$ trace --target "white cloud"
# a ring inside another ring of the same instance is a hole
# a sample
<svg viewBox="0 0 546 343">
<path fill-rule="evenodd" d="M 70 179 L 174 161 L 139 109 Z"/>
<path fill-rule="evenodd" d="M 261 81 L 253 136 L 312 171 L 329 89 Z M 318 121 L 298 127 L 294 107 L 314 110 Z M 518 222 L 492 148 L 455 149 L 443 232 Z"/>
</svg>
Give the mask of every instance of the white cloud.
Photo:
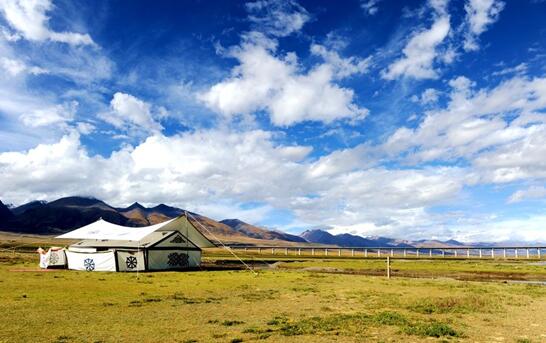
<svg viewBox="0 0 546 343">
<path fill-rule="evenodd" d="M 367 62 L 356 59 L 343 59 L 321 47 L 315 47 L 316 54 L 323 54 L 330 62 L 317 65 L 307 72 L 300 72 L 295 54 L 291 53 L 284 56 L 275 56 L 275 43 L 260 36 L 260 41 L 253 40 L 245 42 L 239 47 L 231 49 L 231 56 L 236 58 L 240 64 L 232 70 L 232 77 L 214 85 L 207 91 L 198 96 L 207 106 L 228 118 L 242 114 L 250 114 L 256 111 L 265 110 L 269 113 L 272 124 L 280 126 L 289 126 L 302 121 L 322 121 L 328 123 L 338 119 L 349 118 L 363 118 L 368 111 L 354 104 L 354 93 L 351 89 L 343 88 L 334 83 L 335 79 L 347 76 L 352 73 L 361 72 L 366 68 Z"/>
<path fill-rule="evenodd" d="M 99 117 L 117 128 L 127 130 L 142 130 L 150 132 L 154 132 L 161 131 L 163 128 L 154 118 L 152 114 L 152 109 L 151 105 L 129 94 L 118 92 L 116 92 L 113 97 L 110 103 L 111 111 L 106 113 L 101 113 Z"/>
<path fill-rule="evenodd" d="M 374 15 L 378 12 L 379 9 L 378 4 L 381 1 L 379 0 L 369 0 L 365 1 L 361 1 L 360 7 L 369 15 L 373 16 Z"/>
<path fill-rule="evenodd" d="M 249 14 L 249 19 L 254 25 L 254 30 L 262 32 L 273 36 L 284 37 L 300 30 L 303 26 L 310 18 L 309 13 L 295 1 L 291 0 L 260 0 L 246 3 L 246 8 Z"/>
<path fill-rule="evenodd" d="M 498 71 L 493 72 L 492 75 L 497 76 L 509 75 L 514 74 L 519 74 L 517 75 L 525 74 L 527 71 L 528 67 L 526 63 L 521 63 L 513 67 L 510 67 L 504 68 Z"/>
<path fill-rule="evenodd" d="M 514 149 L 525 148 L 525 140 L 533 138 L 537 143 L 540 138 L 538 134 L 544 124 L 544 116 L 539 113 L 546 108 L 546 78 L 531 79 L 516 77 L 505 81 L 491 89 L 474 90 L 474 83 L 465 77 L 458 77 L 449 83 L 453 89 L 450 95 L 451 99 L 446 109 L 428 111 L 417 129 L 400 128 L 388 139 L 383 148 L 393 154 L 403 153 L 406 159 L 412 163 L 418 163 L 432 161 L 449 161 L 456 158 L 475 159 L 479 153 L 482 158 L 491 154 L 492 166 L 497 164 L 495 155 L 501 147 L 515 144 Z M 512 120 L 505 119 L 505 115 L 510 115 Z"/>
<path fill-rule="evenodd" d="M 47 70 L 36 66 L 30 67 L 20 60 L 12 59 L 3 56 L 0 60 L 0 64 L 4 70 L 5 70 L 12 76 L 16 76 L 22 73 L 26 73 L 36 75 L 47 73 Z"/>
<path fill-rule="evenodd" d="M 467 32 L 465 34 L 464 49 L 467 51 L 478 50 L 479 46 L 477 40 L 480 35 L 487 30 L 489 26 L 498 20 L 500 12 L 504 9 L 504 2 L 497 0 L 469 0 L 465 5 L 466 16 L 465 19 L 466 28 Z"/>
<path fill-rule="evenodd" d="M 329 50 L 324 46 L 317 44 L 312 44 L 310 50 L 312 54 L 322 57 L 327 64 L 332 67 L 337 78 L 341 79 L 352 75 L 365 73 L 368 69 L 370 65 L 371 57 L 364 59 L 353 56 L 346 58 L 341 57 L 335 50 Z"/>
<path fill-rule="evenodd" d="M 4 0 L 0 2 L 0 9 L 10 26 L 21 34 L 25 39 L 33 41 L 50 41 L 66 43 L 72 45 L 93 45 L 94 43 L 89 35 L 71 32 L 56 32 L 49 29 L 49 18 L 47 13 L 53 9 L 53 5 L 51 0 L 35 0 L 31 1 L 25 0 Z"/>
<path fill-rule="evenodd" d="M 441 56 L 437 48 L 446 38 L 450 31 L 450 18 L 447 12 L 447 1 L 436 0 L 432 0 L 428 3 L 434 11 L 434 22 L 430 28 L 414 33 L 406 45 L 403 50 L 403 56 L 388 66 L 382 73 L 382 77 L 386 79 L 391 80 L 401 77 L 409 77 L 417 79 L 432 79 L 438 76 L 434 65 Z"/>
<path fill-rule="evenodd" d="M 528 188 L 523 190 L 519 190 L 512 194 L 508 200 L 508 203 L 515 203 L 520 202 L 526 199 L 538 199 L 545 198 L 546 196 L 546 187 L 542 186 L 532 186 Z"/>
<path fill-rule="evenodd" d="M 341 169 L 328 175 L 313 173 L 314 163 L 305 159 L 312 149 L 302 146 L 287 146 L 274 144 L 272 133 L 258 130 L 236 133 L 217 130 L 207 130 L 167 137 L 160 135 L 151 136 L 137 146 L 114 151 L 110 157 L 90 156 L 80 143 L 78 135 L 73 133 L 52 144 L 39 146 L 26 152 L 0 153 L 0 169 L 4 182 L 0 185 L 3 199 L 18 204 L 37 197 L 50 199 L 71 194 L 93 195 L 117 205 L 128 204 L 136 200 L 147 203 L 167 202 L 193 210 L 197 208 L 218 213 L 221 208 L 234 208 L 245 202 L 265 203 L 258 212 L 273 208 L 293 210 L 301 221 L 310 223 L 343 224 L 366 221 L 384 222 L 386 217 L 395 225 L 404 226 L 413 221 L 414 213 L 431 204 L 442 203 L 454 196 L 461 186 L 458 168 L 448 168 L 420 170 L 390 170 L 383 168 L 348 171 Z"/>
<path fill-rule="evenodd" d="M 55 124 L 64 124 L 73 120 L 77 111 L 78 103 L 77 101 L 73 101 L 60 105 L 56 105 L 44 108 L 36 109 L 26 113 L 24 113 L 20 116 L 20 120 L 27 126 L 32 127 L 47 126 Z"/>
<path fill-rule="evenodd" d="M 429 105 L 434 104 L 438 101 L 439 97 L 439 93 L 436 89 L 428 88 L 419 96 L 414 95 L 412 98 L 413 101 L 418 102 L 423 105 Z"/>
<path fill-rule="evenodd" d="M 149 137 L 137 146 L 126 146 L 107 157 L 91 156 L 81 144 L 75 131 L 53 144 L 43 144 L 25 152 L 0 153 L 0 172 L 3 176 L 0 186 L 3 201 L 19 204 L 34 199 L 50 199 L 75 194 L 96 196 L 116 206 L 122 206 L 137 201 L 152 204 L 163 202 L 189 209 L 220 219 L 227 217 L 240 217 L 256 223 L 276 209 L 293 211 L 297 223 L 307 226 L 323 224 L 361 234 L 376 234 L 413 239 L 436 237 L 443 238 L 467 238 L 500 231 L 502 237 L 534 239 L 540 232 L 528 223 L 529 232 L 495 221 L 485 231 L 482 220 L 477 227 L 464 222 L 450 223 L 445 215 L 430 213 L 427 209 L 432 206 L 457 202 L 468 177 L 468 170 L 455 167 L 442 167 L 390 169 L 358 162 L 354 167 L 331 169 L 327 172 L 317 172 L 321 165 L 332 159 L 329 155 L 314 163 L 306 158 L 311 151 L 310 147 L 281 145 L 274 143 L 274 133 L 258 130 L 239 132 L 231 132 L 220 130 L 200 130 L 168 137 L 158 134 Z M 249 207 L 243 205 L 250 202 L 262 205 Z M 337 165 L 347 163 L 339 159 Z"/>
</svg>

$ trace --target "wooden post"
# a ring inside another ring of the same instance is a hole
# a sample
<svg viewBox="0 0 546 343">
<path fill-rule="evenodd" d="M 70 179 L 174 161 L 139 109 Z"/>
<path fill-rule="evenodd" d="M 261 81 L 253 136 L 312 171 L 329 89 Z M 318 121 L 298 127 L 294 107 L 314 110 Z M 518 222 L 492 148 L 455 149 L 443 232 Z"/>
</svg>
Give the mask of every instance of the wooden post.
<svg viewBox="0 0 546 343">
<path fill-rule="evenodd" d="M 518 249 L 516 249 L 518 248 L 514 249 L 515 255 L 516 260 L 518 257 Z"/>
<path fill-rule="evenodd" d="M 326 247 L 325 252 L 325 256 L 328 256 L 328 250 Z"/>
<path fill-rule="evenodd" d="M 301 248 L 298 248 L 298 256 L 301 256 Z"/>
<path fill-rule="evenodd" d="M 403 256 L 406 257 L 407 257 L 407 250 L 405 247 L 403 250 Z"/>
<path fill-rule="evenodd" d="M 365 249 L 364 252 L 365 257 L 367 258 L 368 256 L 368 249 Z"/>
<path fill-rule="evenodd" d="M 445 250 L 443 249 L 441 250 L 442 256 L 443 257 L 445 257 Z"/>
<path fill-rule="evenodd" d="M 541 259 L 541 248 L 537 248 L 537 253 L 538 259 Z"/>
<path fill-rule="evenodd" d="M 341 256 L 341 249 L 338 249 L 338 256 Z"/>
<path fill-rule="evenodd" d="M 387 278 L 390 279 L 390 274 L 391 270 L 390 263 L 390 256 L 387 256 Z"/>
<path fill-rule="evenodd" d="M 381 257 L 381 249 L 378 249 L 378 251 L 377 249 L 378 257 Z"/>
<path fill-rule="evenodd" d="M 274 256 L 275 252 L 275 248 L 272 248 L 272 253 Z"/>
<path fill-rule="evenodd" d="M 244 250 L 245 254 L 247 251 L 247 247 L 245 247 Z"/>
<path fill-rule="evenodd" d="M 394 255 L 394 249 L 391 249 L 390 252 L 390 256 L 393 257 Z"/>
<path fill-rule="evenodd" d="M 313 247 L 311 250 L 312 252 L 312 256 L 316 255 L 315 254 L 315 250 Z"/>
<path fill-rule="evenodd" d="M 288 255 L 288 248 L 285 248 L 285 255 Z"/>
<path fill-rule="evenodd" d="M 506 259 L 507 255 L 506 248 L 504 248 L 503 251 L 503 258 Z"/>
<path fill-rule="evenodd" d="M 262 248 L 260 248 L 262 247 L 258 248 L 258 254 L 261 254 Z"/>
<path fill-rule="evenodd" d="M 454 256 L 457 257 L 458 255 L 458 251 L 456 248 L 454 251 Z"/>
<path fill-rule="evenodd" d="M 482 258 L 482 249 L 479 249 L 479 258 Z"/>
<path fill-rule="evenodd" d="M 495 257 L 495 253 L 493 247 L 491 250 L 491 258 L 494 259 Z"/>
<path fill-rule="evenodd" d="M 470 258 L 470 249 L 467 249 L 467 258 Z"/>
<path fill-rule="evenodd" d="M 419 257 L 420 253 L 420 249 L 417 249 L 416 252 L 416 257 Z"/>
<path fill-rule="evenodd" d="M 526 250 L 526 256 L 528 260 L 530 257 L 530 250 L 528 247 Z"/>
<path fill-rule="evenodd" d="M 429 249 L 429 257 L 432 257 L 432 249 Z"/>
<path fill-rule="evenodd" d="M 351 256 L 354 257 L 354 249 L 351 249 Z"/>
</svg>

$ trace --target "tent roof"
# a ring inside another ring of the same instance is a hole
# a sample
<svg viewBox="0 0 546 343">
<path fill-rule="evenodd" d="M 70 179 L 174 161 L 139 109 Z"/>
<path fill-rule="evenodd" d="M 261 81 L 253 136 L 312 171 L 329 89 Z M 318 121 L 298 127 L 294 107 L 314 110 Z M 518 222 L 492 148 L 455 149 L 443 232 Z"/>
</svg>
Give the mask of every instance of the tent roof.
<svg viewBox="0 0 546 343">
<path fill-rule="evenodd" d="M 154 232 L 159 231 L 179 231 L 187 237 L 192 243 L 201 248 L 212 247 L 216 246 L 207 238 L 183 215 L 179 217 L 154 225 L 143 227 L 128 227 L 115 224 L 106 221 L 101 218 L 97 221 L 59 236 L 55 238 L 78 239 L 105 240 L 124 241 L 134 241 L 139 242 Z"/>
<path fill-rule="evenodd" d="M 139 241 L 122 240 L 92 239 L 86 239 L 72 245 L 70 247 L 110 247 L 115 246 L 115 247 L 138 248 L 146 248 L 155 244 L 160 241 L 164 238 L 173 233 L 173 231 L 156 231 L 145 237 Z"/>
</svg>

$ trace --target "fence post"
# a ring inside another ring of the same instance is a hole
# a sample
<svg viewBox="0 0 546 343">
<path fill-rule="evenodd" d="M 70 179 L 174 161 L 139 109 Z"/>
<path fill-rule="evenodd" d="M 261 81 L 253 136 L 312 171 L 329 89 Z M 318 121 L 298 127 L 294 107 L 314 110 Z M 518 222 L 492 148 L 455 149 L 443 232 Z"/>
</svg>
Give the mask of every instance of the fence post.
<svg viewBox="0 0 546 343">
<path fill-rule="evenodd" d="M 351 256 L 354 257 L 354 249 L 351 249 Z"/>
<path fill-rule="evenodd" d="M 368 256 L 368 249 L 365 249 L 364 252 L 365 257 L 367 258 Z"/>
<path fill-rule="evenodd" d="M 390 279 L 391 266 L 390 265 L 390 256 L 387 256 L 387 278 Z"/>
</svg>

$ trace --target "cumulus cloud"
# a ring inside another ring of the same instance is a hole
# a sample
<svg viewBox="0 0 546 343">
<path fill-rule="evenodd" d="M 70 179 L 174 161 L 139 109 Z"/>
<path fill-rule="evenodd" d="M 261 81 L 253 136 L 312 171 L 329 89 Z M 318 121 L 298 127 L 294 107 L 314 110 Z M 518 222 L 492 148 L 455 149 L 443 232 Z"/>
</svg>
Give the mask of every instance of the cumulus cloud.
<svg viewBox="0 0 546 343">
<path fill-rule="evenodd" d="M 412 35 L 402 52 L 403 56 L 391 64 L 382 72 L 382 77 L 389 80 L 395 79 L 401 77 L 409 77 L 417 79 L 432 79 L 438 76 L 434 64 L 441 56 L 437 48 L 446 38 L 450 31 L 450 18 L 447 12 L 447 1 L 439 0 L 430 0 L 429 5 L 434 11 L 434 22 L 430 28 L 418 31 Z"/>
<path fill-rule="evenodd" d="M 532 79 L 517 77 L 507 80 L 490 89 L 474 90 L 474 82 L 464 77 L 457 77 L 449 83 L 452 90 L 447 108 L 426 112 L 425 118 L 416 129 L 400 128 L 388 139 L 383 148 L 395 154 L 401 153 L 412 163 L 436 161 L 447 161 L 459 158 L 474 160 L 479 153 L 482 159 L 480 165 L 487 165 L 485 158 L 491 153 L 491 166 L 497 165 L 502 161 L 495 158 L 496 154 L 512 146 L 513 151 L 526 148 L 526 139 L 531 139 L 533 144 L 538 144 L 544 123 L 544 116 L 538 114 L 546 108 L 546 78 L 536 78 Z M 532 156 L 537 156 L 538 150 Z M 506 152 L 508 160 L 510 153 Z"/>
<path fill-rule="evenodd" d="M 141 130 L 149 132 L 154 132 L 161 131 L 163 128 L 153 117 L 151 105 L 131 95 L 120 92 L 116 92 L 113 97 L 110 103 L 111 111 L 99 114 L 100 118 L 111 124 L 117 128 L 125 130 Z"/>
<path fill-rule="evenodd" d="M 37 0 L 33 1 L 19 0 L 5 0 L 0 2 L 0 10 L 11 27 L 17 31 L 23 37 L 28 40 L 35 41 L 50 41 L 66 43 L 72 45 L 93 45 L 94 43 L 89 35 L 85 34 L 70 32 L 58 32 L 52 31 L 49 27 L 49 18 L 47 13 L 53 9 L 53 5 L 51 0 Z M 13 38 L 13 34 L 9 35 Z"/>
<path fill-rule="evenodd" d="M 315 46 L 314 51 L 325 58 L 326 62 L 315 66 L 306 72 L 300 70 L 296 55 L 292 53 L 282 56 L 277 55 L 275 42 L 259 36 L 260 40 L 253 39 L 245 42 L 240 46 L 231 49 L 230 55 L 238 60 L 240 64 L 233 69 L 231 77 L 214 85 L 207 91 L 198 96 L 208 107 L 228 118 L 242 114 L 250 114 L 256 111 L 265 110 L 269 114 L 272 123 L 279 126 L 289 126 L 302 121 L 322 121 L 327 123 L 344 118 L 362 118 L 367 114 L 367 110 L 354 104 L 354 91 L 337 85 L 334 80 L 359 72 L 364 72 L 368 62 L 356 59 L 344 59 L 320 46 Z"/>
<path fill-rule="evenodd" d="M 477 40 L 479 36 L 489 28 L 492 24 L 498 20 L 500 13 L 504 8 L 505 5 L 503 1 L 495 0 L 469 0 L 465 5 L 466 16 L 465 21 L 466 29 L 464 45 L 463 46 L 466 51 L 478 50 L 479 46 Z"/>
<path fill-rule="evenodd" d="M 438 101 L 439 97 L 439 92 L 435 89 L 429 88 L 422 92 L 421 96 L 414 95 L 412 98 L 413 101 L 418 102 L 423 105 L 427 105 L 434 104 Z"/>
<path fill-rule="evenodd" d="M 0 171 L 4 177 L 1 186 L 3 200 L 18 204 L 33 199 L 50 199 L 71 194 L 93 195 L 116 205 L 128 204 L 136 200 L 152 204 L 168 200 L 172 204 L 195 210 L 211 211 L 217 216 L 230 216 L 229 211 L 247 202 L 261 202 L 259 213 L 267 213 L 271 208 L 292 210 L 299 220 L 306 223 L 347 225 L 351 223 L 368 221 L 380 224 L 388 220 L 394 229 L 400 230 L 417 221 L 414 213 L 424 213 L 424 207 L 448 201 L 458 193 L 462 185 L 460 168 L 390 170 L 380 167 L 352 170 L 339 170 L 328 174 L 314 173 L 315 163 L 306 158 L 312 149 L 304 146 L 279 145 L 274 142 L 274 133 L 256 130 L 237 133 L 218 130 L 206 130 L 166 137 L 158 134 L 133 147 L 127 146 L 112 153 L 110 157 L 91 156 L 81 144 L 76 133 L 65 136 L 58 143 L 40 145 L 25 152 L 0 153 Z"/>
</svg>

